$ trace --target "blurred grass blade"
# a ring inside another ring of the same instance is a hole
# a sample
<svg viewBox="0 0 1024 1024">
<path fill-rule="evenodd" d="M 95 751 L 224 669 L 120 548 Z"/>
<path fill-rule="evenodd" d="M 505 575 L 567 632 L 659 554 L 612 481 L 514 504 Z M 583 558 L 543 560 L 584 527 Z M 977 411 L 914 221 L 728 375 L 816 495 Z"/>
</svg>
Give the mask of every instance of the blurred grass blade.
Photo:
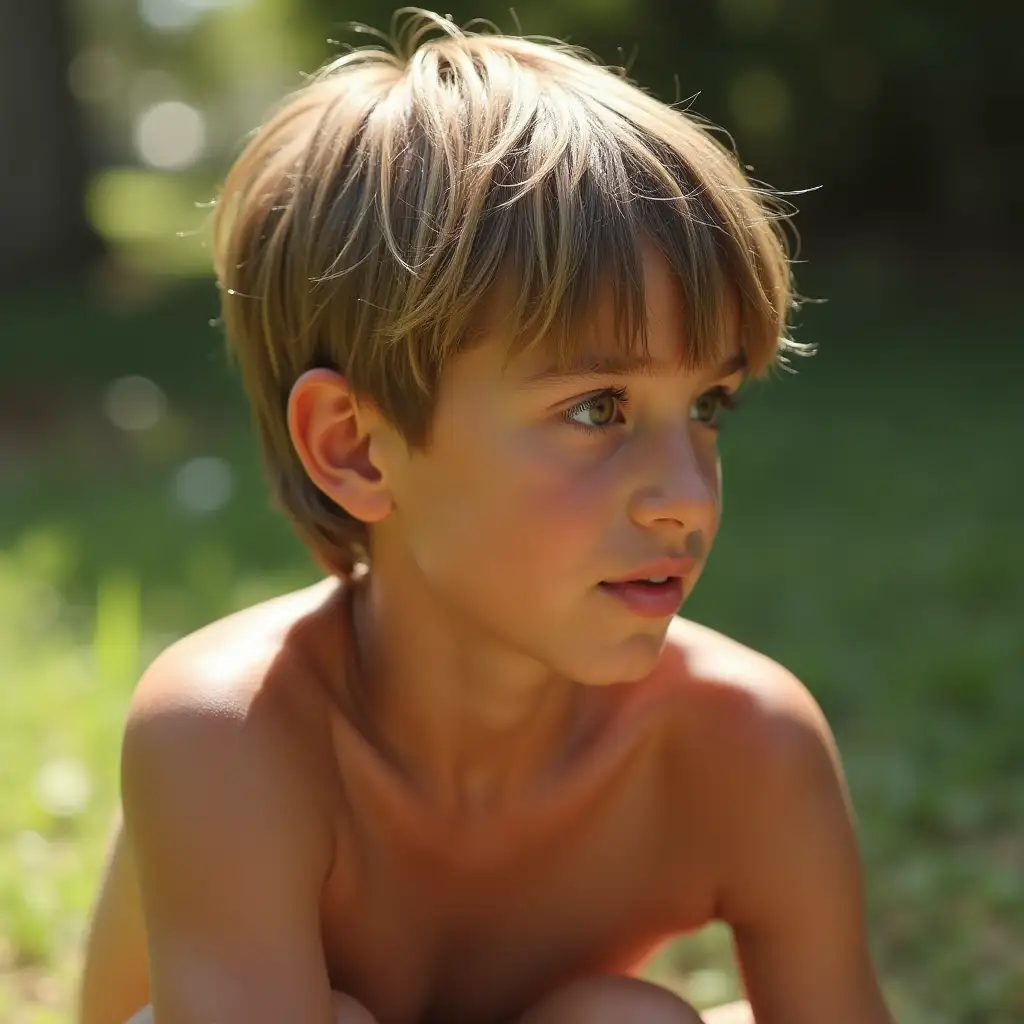
<svg viewBox="0 0 1024 1024">
<path fill-rule="evenodd" d="M 106 572 L 99 580 L 97 591 L 95 630 L 93 644 L 96 671 L 101 682 L 117 685 L 130 683 L 137 673 L 140 647 L 140 587 L 137 575 L 129 570 L 117 569 Z"/>
</svg>

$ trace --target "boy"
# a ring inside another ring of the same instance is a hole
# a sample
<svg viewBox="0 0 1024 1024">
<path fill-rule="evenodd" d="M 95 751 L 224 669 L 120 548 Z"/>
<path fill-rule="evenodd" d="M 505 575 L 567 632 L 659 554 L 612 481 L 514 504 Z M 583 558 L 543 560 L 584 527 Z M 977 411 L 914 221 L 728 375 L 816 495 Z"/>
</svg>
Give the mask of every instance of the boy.
<svg viewBox="0 0 1024 1024">
<path fill-rule="evenodd" d="M 866 945 L 853 820 L 831 734 L 811 696 L 783 667 L 719 634 L 673 615 L 698 579 L 718 526 L 722 492 L 715 434 L 741 383 L 802 348 L 784 338 L 791 280 L 768 197 L 746 183 L 733 158 L 691 120 L 569 48 L 461 31 L 444 18 L 418 11 L 394 53 L 357 49 L 320 71 L 251 141 L 227 177 L 213 227 L 225 327 L 249 394 L 275 496 L 329 577 L 317 585 L 227 617 L 174 644 L 147 669 L 131 702 L 122 751 L 123 814 L 88 943 L 81 1001 L 82 1024 L 331 1024 L 690 1024 L 701 1019 L 680 997 L 634 976 L 645 958 L 666 940 L 720 918 L 732 926 L 749 1001 L 705 1013 L 704 1022 L 883 1024 L 889 1022 Z"/>
</svg>

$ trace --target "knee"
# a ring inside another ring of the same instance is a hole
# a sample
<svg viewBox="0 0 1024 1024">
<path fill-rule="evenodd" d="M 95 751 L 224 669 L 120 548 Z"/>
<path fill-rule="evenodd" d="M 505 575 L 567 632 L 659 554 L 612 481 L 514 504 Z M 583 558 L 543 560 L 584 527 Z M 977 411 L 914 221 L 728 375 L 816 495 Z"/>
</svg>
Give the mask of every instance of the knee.
<svg viewBox="0 0 1024 1024">
<path fill-rule="evenodd" d="M 585 997 L 591 1005 L 588 1015 L 579 1017 L 581 1024 L 697 1024 L 702 1024 L 699 1016 L 689 1003 L 669 990 L 638 978 L 623 976 L 607 976 L 594 980 L 593 989 Z"/>
<path fill-rule="evenodd" d="M 337 991 L 332 991 L 332 1005 L 334 1016 L 334 1024 L 377 1024 L 373 1016 L 363 1005 L 353 998 Z M 147 1005 L 130 1018 L 125 1024 L 153 1024 L 152 1005 Z"/>
<path fill-rule="evenodd" d="M 522 1019 L 522 1024 L 644 1024 L 701 1024 L 700 1017 L 687 1002 L 666 989 L 638 978 L 613 975 L 597 975 L 572 982 L 554 992 Z"/>
<path fill-rule="evenodd" d="M 332 991 L 332 1000 L 334 1015 L 334 1024 L 378 1024 L 372 1014 L 360 1003 L 354 998 L 337 991 Z"/>
</svg>

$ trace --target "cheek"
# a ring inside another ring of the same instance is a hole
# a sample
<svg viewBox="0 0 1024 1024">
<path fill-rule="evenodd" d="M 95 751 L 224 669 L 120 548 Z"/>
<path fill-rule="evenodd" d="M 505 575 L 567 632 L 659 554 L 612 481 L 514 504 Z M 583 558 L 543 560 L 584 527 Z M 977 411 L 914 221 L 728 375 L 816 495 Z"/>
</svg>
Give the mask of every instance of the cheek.
<svg viewBox="0 0 1024 1024">
<path fill-rule="evenodd" d="M 409 496 L 407 526 L 418 563 L 432 576 L 470 573 L 478 581 L 500 576 L 508 587 L 518 578 L 534 582 L 539 567 L 585 568 L 580 564 L 597 551 L 607 518 L 605 487 L 591 475 L 583 475 L 539 445 L 522 442 L 496 446 L 492 438 L 486 445 L 466 446 L 429 466 L 423 464 L 408 479 L 406 490 Z"/>
<path fill-rule="evenodd" d="M 510 535 L 521 535 L 521 544 L 550 561 L 567 562 L 593 551 L 608 527 L 613 508 L 614 488 L 602 472 L 581 465 L 568 454 L 538 443 L 510 453 L 500 481 L 494 488 L 501 500 L 490 507 L 490 513 L 503 531 Z"/>
</svg>

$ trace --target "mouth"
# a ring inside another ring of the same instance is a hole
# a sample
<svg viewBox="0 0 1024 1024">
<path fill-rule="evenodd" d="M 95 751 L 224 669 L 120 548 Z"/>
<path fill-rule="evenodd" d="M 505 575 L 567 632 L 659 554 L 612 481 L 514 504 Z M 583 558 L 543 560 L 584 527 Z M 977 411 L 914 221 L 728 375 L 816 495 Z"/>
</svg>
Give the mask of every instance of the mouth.
<svg viewBox="0 0 1024 1024">
<path fill-rule="evenodd" d="M 615 586 L 630 583 L 654 586 L 670 586 L 673 580 L 680 581 L 694 572 L 697 567 L 697 561 L 691 556 L 673 556 L 660 558 L 637 567 L 627 575 L 608 580 L 602 581 L 602 585 L 611 585 Z"/>
<path fill-rule="evenodd" d="M 635 614 L 648 618 L 665 618 L 674 615 L 682 603 L 684 594 L 683 577 L 673 575 L 665 577 L 647 577 L 618 581 L 606 581 L 599 584 L 599 589 Z"/>
</svg>

